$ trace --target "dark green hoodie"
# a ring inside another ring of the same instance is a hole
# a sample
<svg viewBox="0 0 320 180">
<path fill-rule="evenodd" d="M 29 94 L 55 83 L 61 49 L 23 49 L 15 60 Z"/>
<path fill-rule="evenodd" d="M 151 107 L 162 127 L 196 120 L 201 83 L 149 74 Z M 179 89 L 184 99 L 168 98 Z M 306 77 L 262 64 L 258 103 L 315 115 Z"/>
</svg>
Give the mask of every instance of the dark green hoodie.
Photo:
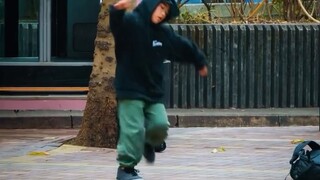
<svg viewBox="0 0 320 180">
<path fill-rule="evenodd" d="M 205 56 L 197 46 L 186 38 L 175 33 L 165 22 L 170 19 L 179 15 L 179 10 L 174 0 L 169 0 L 170 9 L 165 21 L 159 24 L 153 24 L 151 21 L 151 16 L 156 6 L 164 0 L 144 0 L 131 12 L 125 12 L 125 10 L 116 10 L 111 4 L 110 9 L 110 27 L 115 39 L 115 50 L 117 62 L 115 84 L 117 99 L 137 99 L 149 102 L 162 102 L 164 94 L 163 80 L 164 76 L 164 61 L 168 60 L 184 62 L 195 64 L 197 71 L 207 64 Z"/>
</svg>

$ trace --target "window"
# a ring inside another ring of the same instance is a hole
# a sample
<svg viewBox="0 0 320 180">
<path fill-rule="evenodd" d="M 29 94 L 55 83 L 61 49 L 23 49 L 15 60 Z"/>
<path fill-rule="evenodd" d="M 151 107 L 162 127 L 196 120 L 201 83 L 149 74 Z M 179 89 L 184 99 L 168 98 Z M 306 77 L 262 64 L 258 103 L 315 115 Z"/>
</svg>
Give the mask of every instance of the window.
<svg viewBox="0 0 320 180">
<path fill-rule="evenodd" d="M 0 57 L 3 57 L 4 55 L 4 0 L 0 0 Z"/>
<path fill-rule="evenodd" d="M 71 62 L 79 62 L 88 61 L 92 62 L 92 59 L 94 51 L 94 41 L 96 36 L 98 16 L 100 9 L 100 0 L 52 0 L 52 17 L 51 52 L 51 61 L 58 62 L 66 61 Z"/>
<path fill-rule="evenodd" d="M 92 62 L 94 47 L 94 40 L 96 35 L 98 16 L 100 9 L 100 0 L 0 0 L 0 62 L 88 62 Z"/>
<path fill-rule="evenodd" d="M 19 0 L 18 5 L 19 3 L 19 8 L 18 15 L 19 13 L 18 28 L 18 56 L 21 57 L 38 57 L 39 53 L 39 43 L 38 45 L 39 38 L 38 33 L 39 35 L 39 24 L 38 20 L 39 12 L 39 0 Z"/>
<path fill-rule="evenodd" d="M 39 53 L 38 49 L 39 45 L 38 34 L 38 28 L 39 0 L 0 0 L 0 37 L 1 41 L 0 48 L 0 55 L 1 61 L 37 61 L 37 58 L 24 58 L 27 57 L 37 57 Z M 11 58 L 13 57 L 20 57 L 18 58 Z"/>
</svg>

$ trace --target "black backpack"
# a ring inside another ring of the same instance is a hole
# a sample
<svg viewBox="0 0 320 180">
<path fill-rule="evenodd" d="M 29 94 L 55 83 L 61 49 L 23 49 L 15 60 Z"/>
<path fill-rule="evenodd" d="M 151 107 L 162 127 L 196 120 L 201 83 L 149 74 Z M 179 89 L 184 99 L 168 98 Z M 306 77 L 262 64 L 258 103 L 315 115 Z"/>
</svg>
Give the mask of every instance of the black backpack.
<svg viewBox="0 0 320 180">
<path fill-rule="evenodd" d="M 304 141 L 297 145 L 293 153 L 293 155 L 290 161 L 291 167 L 290 172 L 290 176 L 295 180 L 320 180 L 320 145 L 313 141 Z M 311 149 L 312 150 L 309 150 L 303 149 L 308 145 Z"/>
</svg>

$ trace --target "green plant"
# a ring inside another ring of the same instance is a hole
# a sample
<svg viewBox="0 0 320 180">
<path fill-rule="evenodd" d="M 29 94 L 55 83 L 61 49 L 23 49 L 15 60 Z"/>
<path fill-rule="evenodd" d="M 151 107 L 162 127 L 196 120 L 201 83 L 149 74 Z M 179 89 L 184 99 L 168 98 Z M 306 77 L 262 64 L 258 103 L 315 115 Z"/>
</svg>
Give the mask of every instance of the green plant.
<svg viewBox="0 0 320 180">
<path fill-rule="evenodd" d="M 220 3 L 219 7 L 215 2 L 220 2 L 220 0 L 201 0 L 203 4 L 203 8 L 198 11 L 193 11 L 187 8 L 182 8 L 190 0 L 185 0 L 181 2 L 183 0 L 179 0 L 181 11 L 181 16 L 174 22 L 177 23 L 220 23 L 263 23 L 286 22 L 310 22 L 311 19 L 314 22 L 318 22 L 317 18 L 319 18 L 320 10 L 320 6 L 318 0 L 266 0 L 262 0 L 258 3 L 254 3 L 253 0 L 230 0 L 230 3 L 224 3 L 223 8 Z M 299 1 L 303 2 L 299 5 Z M 228 15 L 225 15 L 227 11 Z"/>
</svg>

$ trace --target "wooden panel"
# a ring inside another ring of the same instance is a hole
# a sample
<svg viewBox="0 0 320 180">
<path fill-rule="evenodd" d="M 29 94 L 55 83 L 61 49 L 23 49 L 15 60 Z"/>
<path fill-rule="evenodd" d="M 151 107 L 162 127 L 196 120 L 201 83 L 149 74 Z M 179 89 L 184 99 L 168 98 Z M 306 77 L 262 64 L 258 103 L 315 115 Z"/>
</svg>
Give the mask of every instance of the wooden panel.
<svg viewBox="0 0 320 180">
<path fill-rule="evenodd" d="M 271 28 L 271 39 L 272 37 L 271 44 L 271 90 L 271 95 L 270 99 L 271 103 L 271 107 L 279 107 L 280 81 L 280 60 L 281 62 L 280 55 L 279 57 L 281 47 L 280 42 L 280 33 L 279 26 L 275 25 L 272 25 Z"/>
<path fill-rule="evenodd" d="M 246 63 L 247 69 L 247 88 L 248 86 L 246 93 L 248 94 L 247 99 L 247 106 L 248 108 L 252 108 L 254 107 L 254 103 L 255 81 L 254 76 L 255 78 L 255 69 L 254 67 L 255 63 L 255 59 L 253 55 L 256 47 L 254 41 L 255 43 L 254 33 L 255 33 L 253 25 L 249 25 L 247 28 L 247 35 L 248 33 L 247 39 L 248 45 L 247 50 L 247 59 Z"/>
<path fill-rule="evenodd" d="M 271 106 L 271 98 L 272 100 L 271 93 L 272 89 L 271 88 L 272 64 L 271 55 L 271 41 L 272 37 L 271 33 L 271 26 L 264 26 L 264 30 L 263 37 L 264 35 L 263 52 L 263 89 L 263 101 L 262 106 L 268 108 L 272 107 Z"/>
<path fill-rule="evenodd" d="M 238 87 L 239 85 L 238 93 L 239 91 L 238 98 L 238 107 L 240 108 L 244 108 L 246 107 L 246 103 L 247 93 L 246 94 L 247 86 L 247 71 L 246 67 L 247 55 L 246 53 L 248 48 L 248 44 L 247 37 L 246 28 L 243 24 L 242 26 L 239 26 L 239 30 L 238 51 L 238 65 L 239 70 L 238 75 L 239 80 Z"/>
<path fill-rule="evenodd" d="M 172 25 L 181 34 L 194 41 L 204 51 L 207 56 L 209 67 L 209 74 L 207 78 L 200 77 L 194 70 L 193 65 L 177 64 L 172 65 L 173 74 L 171 80 L 172 89 L 170 99 L 173 103 L 171 107 L 182 108 L 259 108 L 286 107 L 315 107 L 319 106 L 320 62 L 320 40 L 319 25 L 250 25 L 231 25 L 224 24 L 220 25 Z"/>
</svg>

